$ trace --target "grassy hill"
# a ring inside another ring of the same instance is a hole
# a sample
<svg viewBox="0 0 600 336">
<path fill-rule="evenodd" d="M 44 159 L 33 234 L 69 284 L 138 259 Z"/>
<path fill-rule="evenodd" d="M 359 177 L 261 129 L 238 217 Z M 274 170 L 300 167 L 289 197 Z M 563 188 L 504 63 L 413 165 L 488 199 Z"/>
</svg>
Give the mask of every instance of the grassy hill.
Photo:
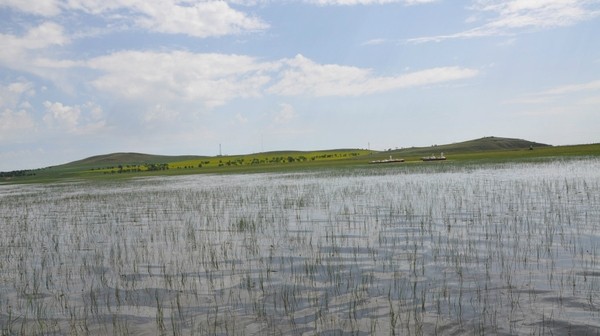
<svg viewBox="0 0 600 336">
<path fill-rule="evenodd" d="M 483 138 L 457 143 L 441 146 L 443 149 L 457 151 L 478 151 L 501 150 L 527 149 L 531 147 L 536 148 L 550 147 L 551 145 L 519 139 L 496 137 L 485 137 Z"/>
<path fill-rule="evenodd" d="M 437 145 L 426 147 L 418 147 L 406 148 L 378 153 L 372 156 L 375 159 L 386 158 L 391 155 L 395 158 L 402 158 L 408 161 L 419 161 L 422 156 L 438 155 L 442 152 L 450 161 L 459 162 L 471 161 L 484 162 L 492 162 L 539 159 L 562 157 L 589 156 L 600 156 L 600 144 L 589 144 L 562 146 L 556 146 L 519 139 L 496 137 L 486 137 L 457 143 L 442 145 Z"/>
<path fill-rule="evenodd" d="M 65 168 L 72 167 L 78 167 L 85 168 L 105 166 L 132 165 L 138 165 L 148 163 L 164 163 L 177 161 L 194 160 L 199 160 L 207 157 L 204 156 L 167 156 L 138 153 L 112 153 L 110 154 L 93 156 L 80 160 L 68 163 L 57 167 L 61 167 Z"/>
<path fill-rule="evenodd" d="M 291 162 L 298 161 L 333 160 L 347 158 L 349 153 L 356 152 L 352 157 L 357 157 L 367 154 L 385 157 L 390 155 L 411 156 L 422 156 L 440 152 L 451 153 L 461 153 L 506 150 L 511 150 L 550 147 L 550 145 L 518 139 L 495 137 L 485 137 L 483 138 L 450 144 L 425 147 L 417 147 L 381 152 L 352 149 L 342 149 L 315 151 L 274 151 L 242 155 L 224 156 L 166 156 L 137 153 L 116 153 L 94 156 L 55 167 L 63 169 L 72 169 L 112 167 L 118 166 L 169 163 L 172 168 L 195 166 L 205 163 L 207 165 L 227 162 L 231 164 L 242 161 L 246 163 L 255 160 L 272 163 L 286 161 Z"/>
<path fill-rule="evenodd" d="M 461 162 L 474 161 L 481 162 L 532 159 L 551 157 L 582 156 L 600 156 L 600 144 L 565 146 L 555 146 L 519 139 L 494 137 L 483 138 L 450 144 L 422 147 L 415 147 L 384 151 L 375 151 L 360 149 L 343 149 L 312 151 L 278 151 L 228 156 L 167 156 L 136 153 L 115 153 L 95 156 L 61 165 L 39 169 L 13 172 L 0 172 L 0 182 L 37 182 L 54 181 L 66 178 L 94 178 L 107 179 L 153 175 L 172 175 L 210 173 L 275 171 L 356 165 L 362 165 L 374 160 L 386 159 L 390 157 L 402 158 L 409 162 L 420 162 L 420 157 L 443 152 L 450 162 Z"/>
<path fill-rule="evenodd" d="M 276 151 L 243 155 L 223 156 L 167 156 L 136 153 L 116 153 L 94 156 L 60 165 L 38 169 L 21 171 L 5 172 L 0 172 L 0 182 L 40 182 L 53 181 L 69 178 L 112 178 L 132 177 L 141 175 L 174 175 L 207 173 L 273 171 L 303 167 L 309 167 L 341 165 L 351 162 L 356 163 L 356 158 L 365 156 L 374 152 L 360 149 L 338 149 L 336 150 L 308 151 Z"/>
<path fill-rule="evenodd" d="M 550 145 L 519 139 L 496 137 L 484 137 L 484 138 L 449 144 L 441 145 L 437 145 L 426 147 L 414 147 L 390 151 L 393 154 L 408 156 L 424 156 L 434 154 L 439 154 L 440 152 L 449 153 L 461 153 L 478 152 L 491 151 L 514 150 L 519 150 L 533 148 L 538 148 L 551 147 Z"/>
</svg>

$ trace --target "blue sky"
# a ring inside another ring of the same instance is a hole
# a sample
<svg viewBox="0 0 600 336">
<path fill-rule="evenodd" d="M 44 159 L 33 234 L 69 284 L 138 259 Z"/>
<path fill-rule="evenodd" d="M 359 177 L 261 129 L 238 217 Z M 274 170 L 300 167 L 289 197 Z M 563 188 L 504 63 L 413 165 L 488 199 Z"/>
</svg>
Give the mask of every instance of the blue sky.
<svg viewBox="0 0 600 336">
<path fill-rule="evenodd" d="M 556 145 L 600 142 L 600 0 L 469 0 L 242 0 L 220 1 L 184 0 L 0 0 L 0 171 L 45 167 L 110 152 L 138 152 L 169 155 L 217 155 L 221 143 L 223 154 L 246 154 L 260 151 L 347 148 L 386 149 L 457 142 L 485 136 L 515 137 Z"/>
</svg>

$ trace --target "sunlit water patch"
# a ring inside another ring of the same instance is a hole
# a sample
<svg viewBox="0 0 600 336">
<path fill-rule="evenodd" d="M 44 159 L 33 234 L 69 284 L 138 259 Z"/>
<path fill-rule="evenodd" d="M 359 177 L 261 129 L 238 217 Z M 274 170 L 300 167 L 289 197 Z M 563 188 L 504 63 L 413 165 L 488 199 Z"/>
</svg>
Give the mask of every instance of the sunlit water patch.
<svg viewBox="0 0 600 336">
<path fill-rule="evenodd" d="M 3 334 L 212 334 L 221 335 L 516 334 L 600 334 L 600 160 L 593 159 L 537 163 L 459 166 L 447 163 L 413 166 L 372 167 L 285 174 L 213 175 L 157 177 L 111 182 L 84 182 L 41 185 L 0 185 L 0 324 Z"/>
</svg>

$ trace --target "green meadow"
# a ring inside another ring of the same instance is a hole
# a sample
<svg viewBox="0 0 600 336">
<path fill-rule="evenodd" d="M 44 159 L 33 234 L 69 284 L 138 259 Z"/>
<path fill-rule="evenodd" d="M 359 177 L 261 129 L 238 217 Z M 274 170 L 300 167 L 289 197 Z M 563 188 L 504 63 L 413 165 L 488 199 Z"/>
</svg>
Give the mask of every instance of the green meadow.
<svg viewBox="0 0 600 336">
<path fill-rule="evenodd" d="M 114 179 L 158 175 L 181 175 L 211 173 L 240 173 L 289 171 L 322 168 L 349 167 L 367 164 L 372 161 L 393 158 L 401 158 L 406 161 L 394 165 L 415 164 L 432 164 L 428 162 L 422 162 L 420 157 L 443 154 L 448 158 L 444 163 L 459 163 L 472 162 L 483 163 L 512 162 L 563 157 L 600 156 L 600 144 L 587 144 L 567 146 L 554 146 L 517 139 L 494 137 L 486 137 L 458 143 L 425 147 L 398 148 L 379 151 L 364 149 L 340 149 L 313 151 L 277 151 L 238 155 L 216 156 L 166 156 L 135 153 L 117 153 L 95 156 L 61 165 L 31 170 L 0 173 L 0 182 L 9 183 L 49 182 L 65 179 Z"/>
</svg>

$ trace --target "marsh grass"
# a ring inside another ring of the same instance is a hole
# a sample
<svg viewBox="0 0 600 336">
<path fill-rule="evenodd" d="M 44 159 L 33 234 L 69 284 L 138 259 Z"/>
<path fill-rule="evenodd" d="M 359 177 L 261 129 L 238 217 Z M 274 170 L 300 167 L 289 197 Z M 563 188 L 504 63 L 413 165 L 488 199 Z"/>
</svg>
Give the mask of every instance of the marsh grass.
<svg viewBox="0 0 600 336">
<path fill-rule="evenodd" d="M 599 269 L 600 161 L 595 159 L 519 164 L 473 165 L 428 165 L 317 171 L 306 173 L 168 177 L 111 182 L 84 182 L 41 185 L 0 186 L 0 323 L 3 334 L 170 334 L 179 335 L 346 334 L 423 335 L 508 333 L 513 334 L 600 333 L 600 273 Z"/>
</svg>

